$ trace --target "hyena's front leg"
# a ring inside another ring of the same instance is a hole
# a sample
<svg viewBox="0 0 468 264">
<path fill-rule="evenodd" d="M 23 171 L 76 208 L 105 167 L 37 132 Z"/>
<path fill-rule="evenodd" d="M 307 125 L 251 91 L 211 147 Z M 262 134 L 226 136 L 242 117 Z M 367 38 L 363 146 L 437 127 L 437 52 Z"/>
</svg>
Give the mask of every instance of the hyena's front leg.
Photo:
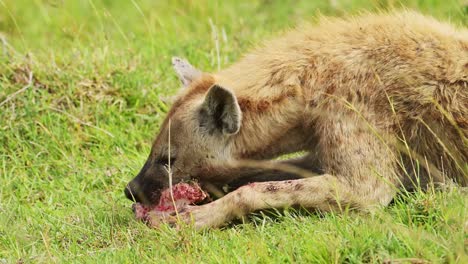
<svg viewBox="0 0 468 264">
<path fill-rule="evenodd" d="M 254 211 L 271 208 L 301 207 L 319 210 L 324 212 L 345 210 L 346 208 L 359 209 L 370 209 L 375 206 L 387 204 L 389 200 L 381 197 L 388 197 L 390 189 L 386 188 L 376 188 L 375 192 L 366 194 L 359 191 L 359 186 L 342 181 L 338 177 L 330 175 L 322 175 L 316 177 L 293 180 L 268 182 L 254 183 L 244 186 L 211 203 L 199 206 L 193 206 L 175 216 L 164 219 L 161 219 L 156 217 L 150 220 L 151 224 L 157 226 L 163 221 L 176 225 L 181 223 L 192 224 L 199 229 L 214 227 L 218 227 L 224 225 L 234 218 L 240 218 Z"/>
<path fill-rule="evenodd" d="M 395 193 L 398 181 L 395 169 L 395 161 L 392 150 L 356 119 L 348 118 L 344 120 L 340 119 L 324 122 L 320 130 L 322 135 L 317 148 L 320 152 L 317 156 L 326 173 L 318 176 L 294 180 L 261 182 L 244 186 L 209 204 L 193 207 L 189 207 L 187 211 L 180 213 L 178 219 L 169 219 L 169 222 L 175 223 L 179 220 L 188 223 L 193 223 L 197 228 L 218 227 L 235 218 L 242 217 L 251 212 L 258 210 L 272 208 L 282 208 L 295 206 L 323 211 L 339 211 L 349 208 L 366 210 L 389 204 Z"/>
<path fill-rule="evenodd" d="M 272 162 L 263 163 L 263 161 L 255 161 L 251 167 L 242 167 L 238 169 L 234 169 L 226 173 L 229 180 L 226 183 L 227 191 L 230 192 L 235 190 L 242 186 L 256 182 L 277 181 L 292 180 L 324 174 L 323 169 L 322 171 L 314 155 L 308 154 L 302 157 L 271 163 Z M 258 168 L 258 164 L 263 165 L 271 166 L 271 169 L 267 168 Z"/>
</svg>

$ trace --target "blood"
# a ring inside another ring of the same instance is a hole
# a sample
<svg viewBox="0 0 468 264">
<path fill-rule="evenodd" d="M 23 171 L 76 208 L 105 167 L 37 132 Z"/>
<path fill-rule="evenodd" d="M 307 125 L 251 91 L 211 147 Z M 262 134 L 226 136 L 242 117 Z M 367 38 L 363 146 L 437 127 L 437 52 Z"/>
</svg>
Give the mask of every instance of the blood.
<svg viewBox="0 0 468 264">
<path fill-rule="evenodd" d="M 154 212 L 155 214 L 162 215 L 170 214 L 179 211 L 189 205 L 198 203 L 204 200 L 208 197 L 208 194 L 202 190 L 198 184 L 194 183 L 179 183 L 169 188 L 165 189 L 161 194 L 158 204 L 149 206 L 138 203 L 135 203 L 133 206 L 135 215 L 137 219 L 142 220 L 147 220 L 149 212 Z M 173 200 L 171 196 L 171 189 L 172 189 Z"/>
</svg>

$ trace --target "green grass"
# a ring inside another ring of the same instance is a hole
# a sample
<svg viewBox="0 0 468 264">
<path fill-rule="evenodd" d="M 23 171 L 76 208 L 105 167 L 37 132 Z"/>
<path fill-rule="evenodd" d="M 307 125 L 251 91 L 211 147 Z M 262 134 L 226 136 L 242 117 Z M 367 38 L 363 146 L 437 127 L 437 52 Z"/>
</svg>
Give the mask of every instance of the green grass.
<svg viewBox="0 0 468 264">
<path fill-rule="evenodd" d="M 388 260 L 468 263 L 468 248 L 467 194 L 458 188 L 443 192 L 418 193 L 400 198 L 391 206 L 374 214 L 311 215 L 288 212 L 278 217 L 253 217 L 251 222 L 217 230 L 197 232 L 187 228 L 179 231 L 168 228 L 153 230 L 134 220 L 129 203 L 123 195 L 123 187 L 140 169 L 148 154 L 151 142 L 167 110 L 164 97 L 173 95 L 179 84 L 170 68 L 170 57 L 179 54 L 206 71 L 214 71 L 218 66 L 210 19 L 220 35 L 221 68 L 231 63 L 261 40 L 278 34 L 303 21 L 314 21 L 317 14 L 344 16 L 366 10 L 375 10 L 401 6 L 398 1 L 377 1 L 339 0 L 336 8 L 328 1 L 150 1 L 84 0 L 80 1 L 38 0 L 0 0 L 0 37 L 6 41 L 0 47 L 0 263 L 73 262 L 189 262 L 262 262 L 345 262 L 349 263 L 380 262 Z M 410 0 L 403 5 L 464 26 L 468 26 L 468 8 L 457 0 L 424 1 Z M 29 72 L 33 74 L 32 85 L 28 86 Z"/>
</svg>

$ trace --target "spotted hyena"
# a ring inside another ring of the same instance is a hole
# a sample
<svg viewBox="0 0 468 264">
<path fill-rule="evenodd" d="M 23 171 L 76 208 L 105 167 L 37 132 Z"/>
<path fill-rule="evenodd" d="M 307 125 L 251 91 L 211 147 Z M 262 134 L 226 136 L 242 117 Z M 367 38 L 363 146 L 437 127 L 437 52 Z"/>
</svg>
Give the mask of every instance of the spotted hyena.
<svg viewBox="0 0 468 264">
<path fill-rule="evenodd" d="M 193 223 L 197 228 L 217 227 L 256 210 L 297 206 L 325 211 L 339 211 L 347 208 L 367 210 L 387 205 L 398 191 L 450 180 L 465 186 L 467 182 L 468 130 L 468 31 L 413 12 L 398 12 L 387 14 L 371 14 L 345 19 L 321 19 L 318 25 L 302 27 L 262 46 L 225 70 L 212 74 L 198 70 L 185 60 L 174 58 L 173 65 L 184 86 L 169 112 L 153 145 L 149 157 L 141 171 L 128 185 L 125 191 L 128 197 L 144 204 L 156 204 L 162 190 L 168 187 L 168 167 L 170 162 L 173 183 L 196 180 L 203 186 L 229 187 L 233 190 L 223 197 L 207 204 L 189 207 L 179 214 L 178 220 Z M 259 162 L 276 158 L 280 155 L 302 151 L 306 153 L 298 159 L 265 163 Z M 150 219 L 152 223 L 176 221 L 172 218 Z"/>
</svg>

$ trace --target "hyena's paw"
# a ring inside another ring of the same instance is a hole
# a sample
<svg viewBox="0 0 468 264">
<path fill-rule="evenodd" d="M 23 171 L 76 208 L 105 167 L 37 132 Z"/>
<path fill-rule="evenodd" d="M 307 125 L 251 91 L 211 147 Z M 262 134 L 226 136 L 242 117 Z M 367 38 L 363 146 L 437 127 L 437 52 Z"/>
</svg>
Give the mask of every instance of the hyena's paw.
<svg viewBox="0 0 468 264">
<path fill-rule="evenodd" d="M 226 218 L 224 215 L 215 209 L 212 203 L 198 206 L 189 206 L 185 207 L 177 213 L 173 213 L 169 215 L 150 214 L 147 220 L 149 225 L 152 227 L 158 228 L 162 224 L 167 224 L 178 229 L 185 226 L 193 227 L 196 229 L 203 229 L 217 227 L 221 225 L 225 222 Z"/>
</svg>

